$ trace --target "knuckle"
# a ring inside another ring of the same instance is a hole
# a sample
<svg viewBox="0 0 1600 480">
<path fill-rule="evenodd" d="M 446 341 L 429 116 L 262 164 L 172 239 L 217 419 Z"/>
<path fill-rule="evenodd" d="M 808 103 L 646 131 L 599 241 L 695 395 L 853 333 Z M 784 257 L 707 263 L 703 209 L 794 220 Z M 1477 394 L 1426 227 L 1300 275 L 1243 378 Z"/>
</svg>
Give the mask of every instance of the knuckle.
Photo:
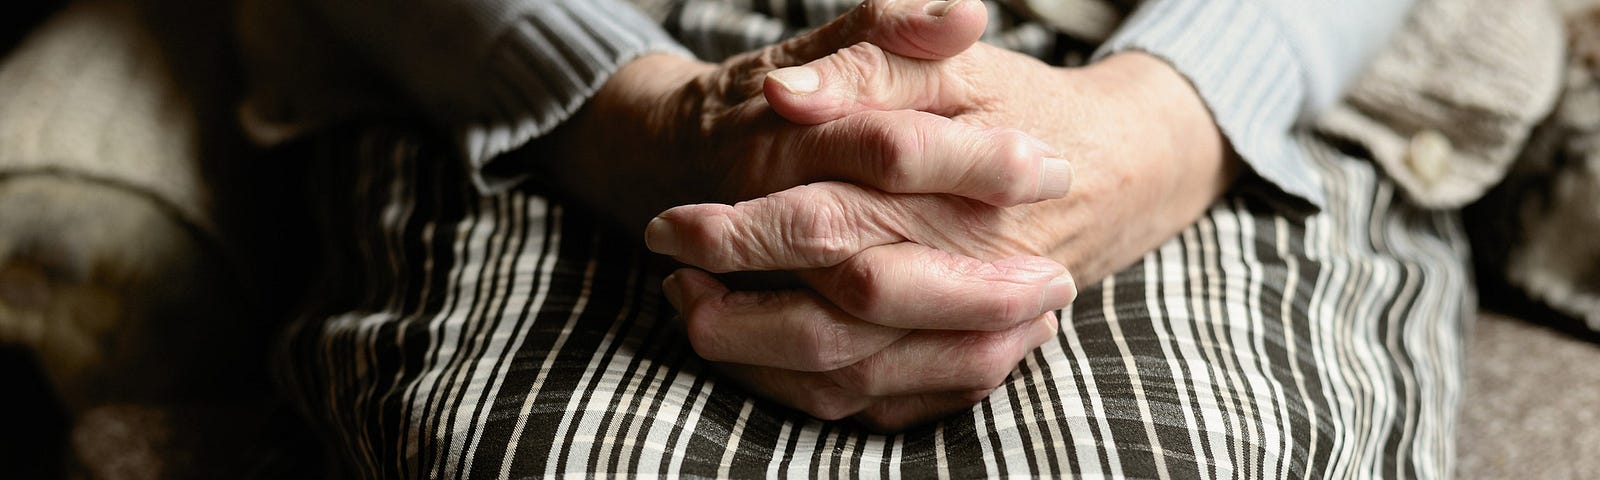
<svg viewBox="0 0 1600 480">
<path fill-rule="evenodd" d="M 876 122 L 868 125 L 868 141 L 875 153 L 872 157 L 871 171 L 867 172 L 878 187 L 886 190 L 904 193 L 905 189 L 911 185 L 911 181 L 916 171 L 916 160 L 921 154 L 924 135 L 921 128 L 915 123 L 908 124 L 913 128 L 891 122 Z"/>
<path fill-rule="evenodd" d="M 900 91 L 915 86 L 906 84 L 906 79 L 897 77 L 888 55 L 880 48 L 871 44 L 859 44 L 853 58 L 857 77 L 853 79 L 856 91 L 856 102 L 871 108 L 884 108 L 893 106 L 896 98 L 901 97 Z"/>
<path fill-rule="evenodd" d="M 995 295 L 991 313 L 996 321 L 995 325 L 1000 328 L 1009 328 L 1040 315 L 1039 306 L 1039 301 L 1041 297 L 1030 289 L 1019 289 L 1019 291 L 1006 295 Z"/>
<path fill-rule="evenodd" d="M 826 62 L 829 66 L 848 78 L 861 94 L 870 93 L 881 73 L 888 70 L 888 56 L 881 48 L 871 43 L 861 42 L 840 50 L 826 58 Z"/>
<path fill-rule="evenodd" d="M 765 72 L 784 66 L 780 62 L 782 55 L 780 47 L 773 46 L 758 50 L 734 55 L 722 63 L 723 67 L 706 79 L 699 87 L 708 94 L 708 100 L 713 99 L 725 105 L 739 104 L 746 99 L 759 96 L 761 80 Z"/>
<path fill-rule="evenodd" d="M 715 273 L 726 273 L 737 269 L 753 255 L 754 240 L 751 228 L 741 228 L 740 217 L 736 217 L 734 208 L 729 206 L 716 206 L 720 211 L 685 219 L 677 224 L 677 235 L 684 243 L 684 255 L 691 259 L 686 262 Z"/>
<path fill-rule="evenodd" d="M 839 307 L 860 317 L 877 319 L 888 301 L 888 294 L 884 285 L 885 274 L 881 265 L 859 258 L 842 264 L 838 275 L 839 291 L 834 300 Z"/>
<path fill-rule="evenodd" d="M 844 326 L 834 322 L 818 319 L 806 335 L 800 340 L 808 361 L 807 370 L 821 372 L 831 371 L 846 367 L 860 360 L 855 352 L 852 337 Z"/>
<path fill-rule="evenodd" d="M 991 279 L 1003 276 L 1008 272 L 996 263 L 982 260 L 965 254 L 960 254 L 941 251 L 935 251 L 931 253 L 939 257 L 936 263 L 941 266 L 942 272 L 956 278 L 971 279 Z M 993 295 L 987 295 L 982 298 L 993 304 Z"/>
<path fill-rule="evenodd" d="M 745 70 L 737 73 L 762 72 L 785 66 L 783 45 L 770 46 L 742 56 L 737 64 L 741 68 L 729 69 L 730 70 Z"/>
<path fill-rule="evenodd" d="M 1017 130 L 1003 130 L 993 137 L 995 153 L 990 163 L 992 167 L 991 175 L 996 183 L 995 200 L 1006 205 L 1017 204 L 1032 201 L 1038 194 L 1037 182 L 1038 167 L 1040 160 L 1028 136 Z"/>
<path fill-rule="evenodd" d="M 854 224 L 854 217 L 849 213 L 848 208 L 836 195 L 818 187 L 807 185 L 775 194 L 775 200 L 794 205 L 803 205 L 807 207 L 789 209 L 788 226 L 784 233 L 790 236 L 790 248 L 799 261 L 808 266 L 819 267 L 836 265 L 856 252 L 859 239 Z"/>
<path fill-rule="evenodd" d="M 686 307 L 686 311 L 682 313 L 685 324 L 685 332 L 690 342 L 691 346 L 697 354 L 708 361 L 719 362 L 728 360 L 725 344 L 717 321 L 719 317 L 714 308 L 703 303 L 695 303 Z"/>
<path fill-rule="evenodd" d="M 1040 315 L 1040 291 L 1033 285 L 1017 283 L 989 283 L 989 294 L 982 296 L 977 308 L 977 313 L 988 331 L 999 331 L 1013 328 Z M 996 264 L 964 256 L 953 256 L 949 261 L 949 268 L 952 273 L 965 278 L 989 279 L 1006 274 L 1005 270 Z"/>
<path fill-rule="evenodd" d="M 1010 376 L 1011 372 L 1015 370 L 1017 361 L 1008 342 L 1002 341 L 996 336 L 984 335 L 985 339 L 972 345 L 973 351 L 965 365 L 962 378 L 959 384 L 962 388 L 973 390 L 992 390 L 1001 386 Z"/>
</svg>

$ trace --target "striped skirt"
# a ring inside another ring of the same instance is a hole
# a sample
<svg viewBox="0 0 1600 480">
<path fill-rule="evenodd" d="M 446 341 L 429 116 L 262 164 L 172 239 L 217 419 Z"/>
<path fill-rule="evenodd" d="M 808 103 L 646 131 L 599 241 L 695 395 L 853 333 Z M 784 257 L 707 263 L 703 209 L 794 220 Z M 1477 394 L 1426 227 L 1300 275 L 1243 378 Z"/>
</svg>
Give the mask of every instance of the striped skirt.
<svg viewBox="0 0 1600 480">
<path fill-rule="evenodd" d="M 310 157 L 325 251 L 320 300 L 287 332 L 279 360 L 280 384 L 313 423 L 346 475 L 373 478 L 498 478 L 631 474 L 724 477 L 978 477 L 1056 475 L 1092 478 L 1449 478 L 1457 406 L 1462 390 L 1463 334 L 1475 311 L 1464 237 L 1456 214 L 1416 209 L 1371 164 L 1310 137 L 1301 138 L 1323 181 L 1329 208 L 1310 214 L 1274 201 L 1269 188 L 1246 181 L 1186 230 L 1128 269 L 1083 290 L 1057 338 L 1026 357 L 1003 386 L 975 407 L 937 423 L 892 435 L 874 434 L 848 422 L 823 422 L 763 400 L 720 378 L 689 347 L 658 287 L 669 268 L 628 235 L 598 227 L 594 215 L 532 187 L 495 197 L 476 194 L 448 145 L 403 128 L 378 127 L 318 139 L 292 152 Z"/>
</svg>

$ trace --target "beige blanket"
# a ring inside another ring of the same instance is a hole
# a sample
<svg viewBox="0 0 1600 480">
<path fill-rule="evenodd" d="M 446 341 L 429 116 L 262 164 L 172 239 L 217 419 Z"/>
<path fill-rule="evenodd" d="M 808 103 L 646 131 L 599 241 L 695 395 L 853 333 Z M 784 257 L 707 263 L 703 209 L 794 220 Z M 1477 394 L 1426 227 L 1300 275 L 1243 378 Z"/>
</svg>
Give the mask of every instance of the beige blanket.
<svg viewBox="0 0 1600 480">
<path fill-rule="evenodd" d="M 1583 320 L 1589 329 L 1600 331 L 1600 243 L 1594 239 L 1600 232 L 1600 1 L 1566 1 L 1570 55 L 1562 76 L 1563 94 L 1555 112 L 1543 123 L 1504 181 L 1467 212 L 1480 273 L 1496 283 L 1503 283 L 1561 314 Z"/>
</svg>

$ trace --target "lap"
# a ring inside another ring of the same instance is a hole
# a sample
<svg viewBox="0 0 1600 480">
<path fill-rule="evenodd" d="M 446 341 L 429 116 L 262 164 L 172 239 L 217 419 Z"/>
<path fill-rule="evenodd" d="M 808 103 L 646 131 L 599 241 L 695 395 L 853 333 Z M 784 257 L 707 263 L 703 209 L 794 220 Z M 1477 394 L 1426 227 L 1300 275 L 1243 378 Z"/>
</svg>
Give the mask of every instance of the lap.
<svg viewBox="0 0 1600 480">
<path fill-rule="evenodd" d="M 1232 195 L 1213 207 L 1200 221 L 1137 264 L 1083 291 L 1059 337 L 1031 354 L 1001 389 L 967 413 L 900 435 L 876 435 L 846 423 L 820 422 L 752 397 L 718 377 L 688 349 L 658 288 L 664 271 L 631 238 L 598 228 L 589 214 L 530 190 L 479 198 L 447 151 L 400 130 L 378 129 L 325 141 L 321 194 L 328 249 L 327 298 L 287 335 L 282 382 L 352 470 L 371 476 L 518 476 L 608 472 L 738 476 L 983 476 L 1054 473 L 1131 477 L 1447 476 L 1460 374 L 1462 323 L 1469 314 L 1463 240 L 1453 215 L 1413 209 L 1368 164 L 1307 141 L 1327 183 L 1331 206 L 1314 216 L 1285 215 L 1251 195 Z"/>
</svg>

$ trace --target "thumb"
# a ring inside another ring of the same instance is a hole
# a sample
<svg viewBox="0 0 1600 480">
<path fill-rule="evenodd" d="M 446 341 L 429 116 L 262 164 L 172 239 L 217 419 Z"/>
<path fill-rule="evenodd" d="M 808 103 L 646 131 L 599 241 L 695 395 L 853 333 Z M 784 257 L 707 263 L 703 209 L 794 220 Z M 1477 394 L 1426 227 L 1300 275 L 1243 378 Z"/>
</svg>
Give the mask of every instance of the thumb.
<svg viewBox="0 0 1600 480">
<path fill-rule="evenodd" d="M 979 0 L 865 0 L 859 6 L 820 28 L 771 48 L 762 55 L 774 67 L 801 65 L 822 58 L 836 51 L 861 42 L 872 43 L 894 54 L 918 59 L 937 60 L 955 56 L 975 44 L 986 28 L 988 10 Z"/>
<path fill-rule="evenodd" d="M 804 65 L 777 69 L 768 73 L 763 85 L 764 96 L 775 111 L 788 120 L 803 125 L 814 125 L 839 119 L 855 113 L 867 111 L 916 110 L 947 117 L 959 112 L 970 103 L 972 82 L 950 72 L 966 70 L 952 66 L 970 58 L 964 57 L 942 61 L 919 60 L 893 54 L 872 43 L 860 43 Z"/>
</svg>

